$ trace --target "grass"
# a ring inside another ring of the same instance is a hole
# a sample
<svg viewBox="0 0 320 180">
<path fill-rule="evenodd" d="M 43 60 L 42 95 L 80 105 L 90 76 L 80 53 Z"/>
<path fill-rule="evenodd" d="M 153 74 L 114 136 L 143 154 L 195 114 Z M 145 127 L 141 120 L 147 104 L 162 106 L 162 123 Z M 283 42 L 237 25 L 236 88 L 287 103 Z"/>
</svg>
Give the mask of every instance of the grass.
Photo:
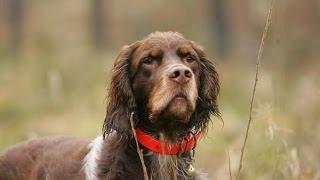
<svg viewBox="0 0 320 180">
<path fill-rule="evenodd" d="M 110 71 L 116 53 L 78 55 L 76 58 L 71 54 L 60 56 L 49 54 L 45 55 L 36 53 L 27 55 L 25 59 L 12 59 L 8 57 L 1 62 L 0 71 L 0 150 L 21 141 L 38 137 L 58 135 L 74 135 L 91 138 L 100 133 L 105 113 L 105 101 L 106 87 L 110 79 Z M 320 100 L 317 65 L 309 69 L 299 77 L 294 75 L 298 72 L 290 72 L 284 76 L 279 76 L 283 71 L 273 64 L 264 64 L 259 85 L 257 91 L 256 105 L 253 110 L 253 117 L 254 121 L 246 149 L 246 156 L 242 173 L 242 179 L 313 179 L 319 177 L 319 146 L 320 138 L 317 133 L 320 128 L 318 123 Z M 230 151 L 231 172 L 235 176 L 237 168 L 246 121 L 251 90 L 252 76 L 250 72 L 254 67 L 239 60 L 220 62 L 217 65 L 222 84 L 220 99 L 220 106 L 225 125 L 222 129 L 221 122 L 213 117 L 213 122 L 209 130 L 208 137 L 202 139 L 196 151 L 196 165 L 215 179 L 229 179 L 228 160 L 226 151 Z M 270 57 L 266 53 L 266 58 Z"/>
</svg>

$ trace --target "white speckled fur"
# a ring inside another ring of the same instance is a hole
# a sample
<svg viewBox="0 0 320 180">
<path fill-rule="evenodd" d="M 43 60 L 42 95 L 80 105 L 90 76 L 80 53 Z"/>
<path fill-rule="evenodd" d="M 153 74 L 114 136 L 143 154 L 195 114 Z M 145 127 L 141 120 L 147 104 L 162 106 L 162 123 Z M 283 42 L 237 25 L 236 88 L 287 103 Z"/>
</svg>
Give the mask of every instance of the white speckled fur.
<svg viewBox="0 0 320 180">
<path fill-rule="evenodd" d="M 88 153 L 84 159 L 84 168 L 86 179 L 87 180 L 98 180 L 97 173 L 96 175 L 97 165 L 97 159 L 99 159 L 102 147 L 104 141 L 102 136 L 97 136 L 88 146 L 89 151 Z"/>
</svg>

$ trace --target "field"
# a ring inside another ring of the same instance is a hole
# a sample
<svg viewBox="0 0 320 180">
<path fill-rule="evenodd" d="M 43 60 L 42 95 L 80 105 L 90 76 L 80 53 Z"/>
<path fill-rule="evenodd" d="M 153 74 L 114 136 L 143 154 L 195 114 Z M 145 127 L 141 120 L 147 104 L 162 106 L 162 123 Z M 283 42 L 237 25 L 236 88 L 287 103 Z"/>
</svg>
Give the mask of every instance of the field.
<svg viewBox="0 0 320 180">
<path fill-rule="evenodd" d="M 74 135 L 90 138 L 100 134 L 105 113 L 107 93 L 112 65 L 120 46 L 142 37 L 155 30 L 174 29 L 183 33 L 187 37 L 203 44 L 215 62 L 221 80 L 221 92 L 219 98 L 219 104 L 223 120 L 213 117 L 207 137 L 202 138 L 196 151 L 196 163 L 199 168 L 208 173 L 212 179 L 229 179 L 229 164 L 234 178 L 237 171 L 241 149 L 249 116 L 249 108 L 254 79 L 256 56 L 267 10 L 267 3 L 259 3 L 261 19 L 257 18 L 245 32 L 231 36 L 230 44 L 231 50 L 225 56 L 216 56 L 217 46 L 209 41 L 210 34 L 208 29 L 202 30 L 199 26 L 189 30 L 184 30 L 184 24 L 175 24 L 173 19 L 167 28 L 147 19 L 148 28 L 126 36 L 120 36 L 127 31 L 121 30 L 126 25 L 119 25 L 119 21 L 114 22 L 115 26 L 111 31 L 116 35 L 110 39 L 107 49 L 97 51 L 90 49 L 87 35 L 81 28 L 85 23 L 80 19 L 85 15 L 81 14 L 86 5 L 76 6 L 59 1 L 59 7 L 73 7 L 70 11 L 62 10 L 60 13 L 69 14 L 71 19 L 75 19 L 74 25 L 66 25 L 62 17 L 54 17 L 55 12 L 49 12 L 45 17 L 39 17 L 31 13 L 29 17 L 35 17 L 35 26 L 28 26 L 23 48 L 17 52 L 9 47 L 6 31 L 0 31 L 0 98 L 0 150 L 21 141 L 45 136 L 64 135 Z M 276 9 L 271 31 L 266 40 L 266 48 L 263 55 L 253 112 L 253 121 L 245 152 L 242 179 L 320 179 L 320 138 L 319 134 L 320 100 L 320 66 L 319 59 L 320 35 L 319 26 L 312 20 L 298 25 L 286 24 L 287 20 L 280 12 L 278 3 Z M 40 3 L 32 8 L 43 7 L 48 10 L 52 3 Z M 131 26 L 135 27 L 140 16 L 124 22 L 132 21 Z M 48 21 L 61 25 L 65 25 L 64 29 L 58 29 Z M 113 8 L 119 8 L 124 2 L 113 2 Z M 44 18 L 46 26 L 39 30 L 40 25 Z M 68 30 L 71 26 L 75 29 L 73 34 Z M 125 14 L 119 18 L 116 13 L 113 17 L 121 20 Z M 186 6 L 191 7 L 195 4 L 188 2 Z M 202 16 L 198 9 L 196 16 Z M 291 27 L 301 27 L 294 31 Z M 197 25 L 204 25 L 201 20 Z M 235 28 L 241 29 L 242 25 Z"/>
</svg>

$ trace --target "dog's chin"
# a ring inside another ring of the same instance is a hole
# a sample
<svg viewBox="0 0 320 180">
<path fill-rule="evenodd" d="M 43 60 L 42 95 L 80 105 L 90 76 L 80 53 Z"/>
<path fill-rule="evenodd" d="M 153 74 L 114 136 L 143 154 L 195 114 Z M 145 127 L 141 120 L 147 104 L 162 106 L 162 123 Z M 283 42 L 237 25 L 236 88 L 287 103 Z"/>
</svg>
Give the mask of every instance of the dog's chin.
<svg viewBox="0 0 320 180">
<path fill-rule="evenodd" d="M 166 108 L 163 112 L 162 115 L 163 118 L 178 121 L 182 123 L 188 123 L 190 119 L 191 114 L 193 111 L 191 104 L 187 98 L 181 97 L 174 97 L 169 103 Z"/>
<path fill-rule="evenodd" d="M 195 107 L 192 103 L 187 97 L 183 96 L 176 96 L 171 99 L 165 104 L 163 104 L 163 109 L 158 109 L 158 113 L 155 117 L 155 113 L 152 114 L 152 118 L 150 118 L 151 123 L 154 125 L 156 131 L 163 132 L 165 137 L 174 141 L 175 140 L 180 137 L 180 135 L 184 133 L 185 130 L 188 126 L 191 116 L 194 111 Z"/>
</svg>

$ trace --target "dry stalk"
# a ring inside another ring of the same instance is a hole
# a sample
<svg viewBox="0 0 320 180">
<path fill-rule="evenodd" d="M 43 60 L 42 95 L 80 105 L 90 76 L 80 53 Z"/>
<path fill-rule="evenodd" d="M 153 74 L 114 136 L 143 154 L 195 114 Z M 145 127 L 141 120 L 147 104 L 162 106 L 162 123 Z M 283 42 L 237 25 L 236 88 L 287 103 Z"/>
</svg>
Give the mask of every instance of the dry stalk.
<svg viewBox="0 0 320 180">
<path fill-rule="evenodd" d="M 234 180 L 233 179 L 232 177 L 234 176 L 232 176 L 231 165 L 230 153 L 229 148 L 227 152 L 228 158 L 228 166 L 229 176 L 230 180 Z"/>
<path fill-rule="evenodd" d="M 134 112 L 132 112 L 130 116 L 130 118 L 131 130 L 132 130 L 136 145 L 137 149 L 137 153 L 138 153 L 142 166 L 144 176 L 144 180 L 149 180 L 149 177 L 147 171 L 146 166 L 144 162 L 144 159 L 142 151 L 139 146 L 139 145 L 136 134 L 134 127 L 133 118 Z"/>
<path fill-rule="evenodd" d="M 243 164 L 243 158 L 246 145 L 252 121 L 252 114 L 253 106 L 256 90 L 259 74 L 259 69 L 262 55 L 264 47 L 265 41 L 271 22 L 272 13 L 274 5 L 275 0 L 271 0 L 271 4 L 269 9 L 265 26 L 260 44 L 256 62 L 256 67 L 255 80 L 254 82 L 252 95 L 250 103 L 249 118 L 247 125 L 245 137 L 241 150 L 241 152 L 238 170 L 237 175 L 237 179 L 239 179 Z"/>
</svg>

